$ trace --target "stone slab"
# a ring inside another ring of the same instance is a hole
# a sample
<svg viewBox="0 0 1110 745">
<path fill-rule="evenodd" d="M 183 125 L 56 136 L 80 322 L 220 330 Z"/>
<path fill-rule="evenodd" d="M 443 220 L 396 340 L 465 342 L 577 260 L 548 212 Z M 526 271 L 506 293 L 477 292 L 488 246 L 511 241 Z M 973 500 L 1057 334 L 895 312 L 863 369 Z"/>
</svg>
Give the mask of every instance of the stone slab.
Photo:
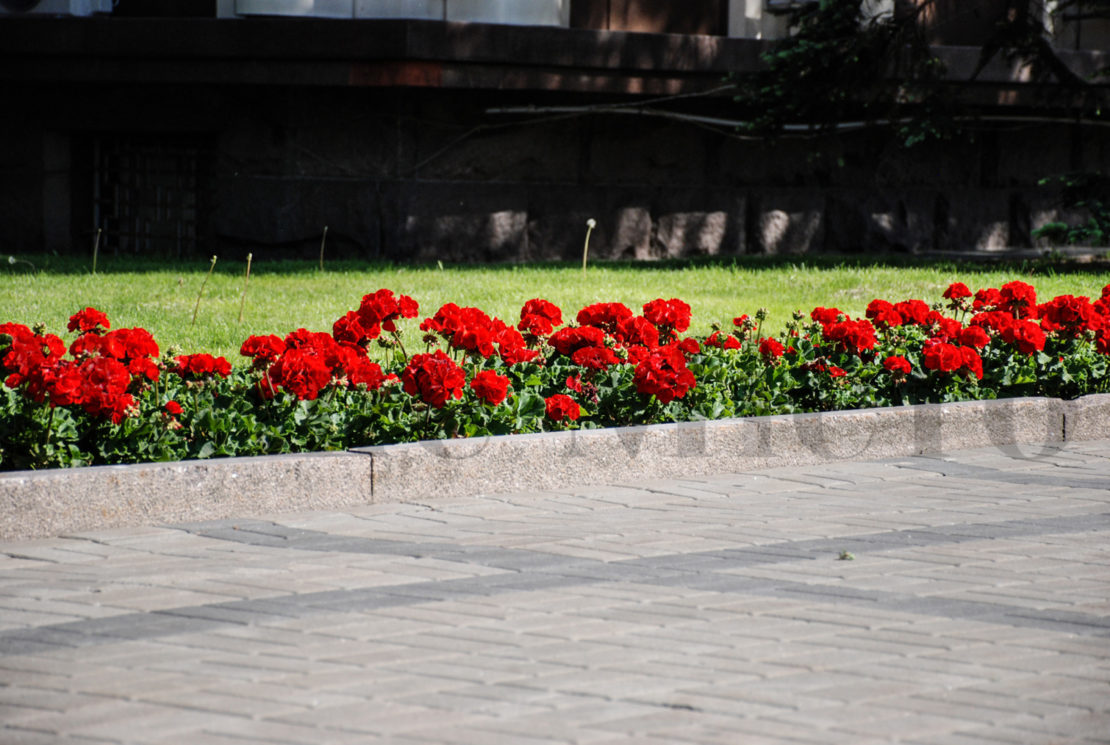
<svg viewBox="0 0 1110 745">
<path fill-rule="evenodd" d="M 578 484 L 632 481 L 646 477 L 667 478 L 805 464 L 916 455 L 954 449 L 1061 442 L 1063 438 L 1063 402 L 1044 398 L 1026 398 L 699 422 L 405 444 L 358 449 L 374 459 L 373 491 L 375 499 L 384 501 L 559 488 Z"/>
<path fill-rule="evenodd" d="M 294 511 L 329 509 L 368 503 L 564 488 L 595 483 L 637 482 L 647 478 L 686 477 L 785 466 L 909 456 L 969 448 L 1031 446 L 1110 437 L 1110 395 L 1099 395 L 1068 402 L 1043 397 L 901 407 L 428 442 L 358 448 L 346 453 L 323 453 L 0 473 L 0 541 L 150 524 L 191 522 Z"/>
<path fill-rule="evenodd" d="M 0 474 L 0 540 L 67 534 L 80 531 L 160 523 L 193 522 L 262 513 L 333 508 L 371 500 L 371 459 L 357 453 L 311 453 L 307 454 L 269 456 L 15 472 Z"/>
</svg>

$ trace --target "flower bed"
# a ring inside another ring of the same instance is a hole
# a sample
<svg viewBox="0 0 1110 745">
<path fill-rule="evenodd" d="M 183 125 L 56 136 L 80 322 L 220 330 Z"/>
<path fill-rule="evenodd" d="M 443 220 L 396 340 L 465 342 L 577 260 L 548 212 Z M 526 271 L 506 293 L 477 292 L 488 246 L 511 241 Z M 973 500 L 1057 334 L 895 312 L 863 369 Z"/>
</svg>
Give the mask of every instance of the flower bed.
<svg viewBox="0 0 1110 745">
<path fill-rule="evenodd" d="M 1110 390 L 1110 284 L 1097 300 L 1066 295 L 1038 304 L 1033 286 L 1017 281 L 973 293 L 963 283 L 953 283 L 935 307 L 918 300 L 870 302 L 864 318 L 852 318 L 835 308 L 816 308 L 807 316 L 800 313 L 780 336 L 762 334 L 763 312 L 738 317 L 703 338 L 689 337 L 690 307 L 679 298 L 645 303 L 639 315 L 620 303 L 599 303 L 582 308 L 568 324 L 561 309 L 538 297 L 525 303 L 516 325 L 449 303 L 419 322 L 418 341 L 412 339 L 419 306 L 414 299 L 384 289 L 364 296 L 359 307 L 336 320 L 330 334 L 299 329 L 285 336 L 251 336 L 240 351 L 251 362 L 237 367 L 208 354 L 161 354 L 157 343 L 144 329 L 113 329 L 105 314 L 88 307 L 69 319 L 70 343 L 44 329 L 13 323 L 0 324 L 0 467 L 5 470 L 327 450 L 408 441 L 1020 396 L 1073 397 Z"/>
</svg>

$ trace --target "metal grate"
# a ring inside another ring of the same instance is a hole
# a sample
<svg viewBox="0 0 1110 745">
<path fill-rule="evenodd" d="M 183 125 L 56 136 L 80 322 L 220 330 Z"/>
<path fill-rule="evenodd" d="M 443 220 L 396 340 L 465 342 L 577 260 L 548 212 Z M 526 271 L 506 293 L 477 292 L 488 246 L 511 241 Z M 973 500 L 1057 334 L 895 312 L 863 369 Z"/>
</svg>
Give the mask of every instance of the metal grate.
<svg viewBox="0 0 1110 745">
<path fill-rule="evenodd" d="M 94 140 L 94 170 L 93 201 L 95 225 L 102 230 L 101 247 L 114 253 L 153 255 L 178 257 L 197 253 L 198 189 L 201 149 L 198 143 L 155 141 L 142 138 L 111 136 Z"/>
</svg>

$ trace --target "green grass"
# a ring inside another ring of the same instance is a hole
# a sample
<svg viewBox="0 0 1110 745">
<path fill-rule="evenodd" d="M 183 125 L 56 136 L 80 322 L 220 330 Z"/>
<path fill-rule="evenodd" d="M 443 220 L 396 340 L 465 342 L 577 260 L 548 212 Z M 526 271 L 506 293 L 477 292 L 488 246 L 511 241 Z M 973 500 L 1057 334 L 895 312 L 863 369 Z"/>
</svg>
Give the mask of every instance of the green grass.
<svg viewBox="0 0 1110 745">
<path fill-rule="evenodd" d="M 90 305 L 108 313 L 114 327 L 141 326 L 151 331 L 164 349 L 174 344 L 189 352 L 207 351 L 236 361 L 240 342 L 250 334 L 286 333 L 299 327 L 329 332 L 334 319 L 357 306 L 363 294 L 385 287 L 413 297 L 421 304 L 421 317 L 431 315 L 444 302 L 473 305 L 508 322 L 517 321 L 521 304 L 532 297 L 544 297 L 560 306 L 569 320 L 586 303 L 619 300 L 638 312 L 642 304 L 657 297 L 685 299 L 693 308 L 693 333 L 707 334 L 714 322 L 728 325 L 734 316 L 767 307 L 769 331 L 781 330 L 795 309 L 809 310 L 817 305 L 835 306 L 853 315 L 862 315 L 868 302 L 875 297 L 896 301 L 913 297 L 935 303 L 949 282 L 960 279 L 974 290 L 1019 278 L 1034 285 L 1042 299 L 1061 294 L 1097 296 L 1110 279 L 1108 267 L 1058 266 L 1050 264 L 995 265 L 800 258 L 591 265 L 585 277 L 576 265 L 414 266 L 334 262 L 322 274 L 312 262 L 254 262 L 242 324 L 237 323 L 246 262 L 220 261 L 205 289 L 195 327 L 191 322 L 196 299 L 208 268 L 208 260 L 172 264 L 145 260 L 101 257 L 95 277 L 87 259 L 30 256 L 35 272 L 24 263 L 0 263 L 0 322 L 45 323 L 51 332 L 63 334 L 69 314 Z"/>
</svg>

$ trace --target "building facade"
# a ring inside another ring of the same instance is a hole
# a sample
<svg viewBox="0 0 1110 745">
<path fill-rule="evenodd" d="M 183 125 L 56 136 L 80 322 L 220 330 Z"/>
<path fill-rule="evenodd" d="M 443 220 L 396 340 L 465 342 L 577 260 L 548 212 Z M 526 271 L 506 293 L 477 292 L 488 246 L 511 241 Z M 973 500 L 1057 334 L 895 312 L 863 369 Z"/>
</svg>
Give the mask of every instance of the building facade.
<svg viewBox="0 0 1110 745">
<path fill-rule="evenodd" d="M 630 259 L 763 253 L 972 251 L 1034 245 L 1030 232 L 1043 223 L 1068 217 L 1038 180 L 1074 170 L 1110 172 L 1110 130 L 1104 122 L 1071 119 L 1016 68 L 999 59 L 968 83 L 979 56 L 973 45 L 994 22 L 1000 3 L 938 3 L 927 21 L 954 84 L 973 87 L 982 121 L 966 138 L 908 149 L 873 127 L 846 129 L 832 149 L 803 132 L 771 141 L 742 136 L 727 75 L 757 69 L 761 55 L 786 29 L 773 0 L 165 0 L 0 0 L 0 89 L 9 111 L 0 121 L 0 232 L 6 253 L 89 252 L 99 232 L 102 252 L 173 257 L 313 255 L 326 225 L 330 255 L 394 261 L 510 261 L 571 259 L 580 251 L 586 219 L 595 218 L 592 255 Z M 1054 18 L 1061 59 L 1083 76 L 1109 65 L 1106 21 Z M 893 6 L 879 2 L 872 12 L 891 12 Z"/>
</svg>

